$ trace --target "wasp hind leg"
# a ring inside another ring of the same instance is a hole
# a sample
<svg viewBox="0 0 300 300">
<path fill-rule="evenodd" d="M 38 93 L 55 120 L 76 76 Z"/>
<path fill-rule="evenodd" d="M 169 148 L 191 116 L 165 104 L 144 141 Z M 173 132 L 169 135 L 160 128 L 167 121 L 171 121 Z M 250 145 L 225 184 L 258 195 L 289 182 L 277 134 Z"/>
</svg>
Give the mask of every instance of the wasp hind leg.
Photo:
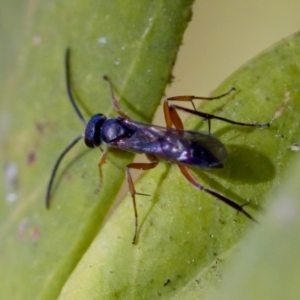
<svg viewBox="0 0 300 300">
<path fill-rule="evenodd" d="M 249 219 L 256 223 L 258 223 L 248 212 L 244 210 L 244 208 L 245 204 L 241 205 L 238 204 L 232 200 L 220 194 L 213 190 L 207 188 L 200 184 L 192 174 L 185 166 L 178 164 L 177 164 L 182 174 L 192 185 L 198 189 L 207 193 L 213 196 L 219 200 L 223 202 L 244 215 Z"/>
<path fill-rule="evenodd" d="M 163 105 L 164 113 L 167 127 L 171 127 L 173 126 L 178 129 L 184 129 L 182 122 L 177 112 L 179 110 L 192 114 L 196 115 L 207 120 L 208 120 L 208 128 L 209 134 L 211 131 L 211 120 L 214 119 L 220 120 L 228 123 L 241 126 L 254 127 L 269 127 L 271 123 L 247 123 L 234 121 L 229 119 L 217 116 L 199 111 L 197 111 L 193 100 L 212 100 L 219 99 L 228 95 L 236 89 L 232 88 L 229 91 L 221 95 L 214 97 L 205 97 L 188 95 L 184 96 L 180 96 L 170 97 L 165 99 Z M 189 102 L 193 105 L 193 109 L 186 108 L 178 105 L 169 105 L 169 101 L 176 101 Z"/>
</svg>

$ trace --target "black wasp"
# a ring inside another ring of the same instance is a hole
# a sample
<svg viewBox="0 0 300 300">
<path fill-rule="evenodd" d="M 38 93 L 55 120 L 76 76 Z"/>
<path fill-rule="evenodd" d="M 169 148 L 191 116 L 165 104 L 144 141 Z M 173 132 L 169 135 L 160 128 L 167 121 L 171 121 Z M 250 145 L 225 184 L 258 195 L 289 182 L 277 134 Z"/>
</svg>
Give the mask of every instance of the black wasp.
<svg viewBox="0 0 300 300">
<path fill-rule="evenodd" d="M 210 194 L 240 212 L 253 221 L 256 221 L 251 215 L 244 210 L 243 206 L 224 196 L 215 191 L 205 187 L 200 184 L 187 167 L 192 166 L 211 168 L 223 168 L 223 163 L 228 155 L 225 147 L 217 138 L 210 134 L 211 120 L 216 119 L 229 123 L 242 126 L 261 127 L 269 127 L 270 123 L 258 124 L 251 124 L 238 122 L 198 111 L 196 110 L 193 100 L 197 99 L 208 100 L 213 100 L 221 98 L 229 94 L 234 88 L 227 92 L 217 97 L 181 96 L 170 97 L 165 99 L 163 105 L 165 118 L 167 127 L 162 127 L 150 124 L 140 122 L 132 121 L 125 113 L 120 110 L 118 103 L 114 95 L 111 83 L 106 75 L 104 78 L 108 83 L 110 89 L 112 105 L 121 117 L 109 118 L 102 114 L 96 114 L 87 122 L 86 122 L 75 101 L 72 91 L 70 73 L 70 49 L 67 49 L 65 57 L 66 78 L 67 90 L 70 101 L 78 116 L 86 127 L 84 133 L 75 138 L 67 148 L 61 153 L 56 162 L 51 174 L 47 189 L 46 200 L 46 207 L 50 208 L 50 197 L 54 179 L 58 168 L 63 158 L 78 141 L 83 138 L 87 147 L 92 148 L 100 147 L 101 144 L 105 144 L 109 147 L 103 152 L 99 163 L 100 175 L 101 175 L 101 167 L 105 161 L 110 147 L 132 152 L 145 154 L 149 160 L 149 163 L 131 163 L 127 165 L 125 171 L 130 193 L 132 197 L 135 217 L 135 226 L 134 235 L 132 243 L 136 244 L 138 225 L 138 214 L 136 204 L 135 195 L 138 194 L 135 190 L 129 169 L 149 170 L 156 167 L 160 159 L 177 165 L 185 178 L 196 188 Z M 176 110 L 184 111 L 202 117 L 208 121 L 209 134 L 204 133 L 184 130 L 182 122 Z M 175 105 L 169 105 L 169 101 L 187 101 L 192 103 L 194 109 L 190 109 Z"/>
</svg>

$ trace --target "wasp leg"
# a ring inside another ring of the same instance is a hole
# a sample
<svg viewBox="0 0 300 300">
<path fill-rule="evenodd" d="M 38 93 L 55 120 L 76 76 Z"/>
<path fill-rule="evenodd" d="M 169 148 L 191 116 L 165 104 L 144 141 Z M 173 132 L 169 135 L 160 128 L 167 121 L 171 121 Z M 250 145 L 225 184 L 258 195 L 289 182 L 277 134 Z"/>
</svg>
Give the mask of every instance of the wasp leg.
<svg viewBox="0 0 300 300">
<path fill-rule="evenodd" d="M 195 106 L 193 100 L 197 99 L 206 100 L 212 100 L 219 99 L 229 94 L 236 89 L 232 88 L 227 92 L 221 95 L 214 97 L 205 97 L 189 95 L 181 96 L 170 97 L 165 99 L 163 106 L 166 123 L 168 127 L 172 127 L 173 124 L 177 129 L 183 129 L 183 125 L 181 120 L 176 110 L 184 111 L 201 117 L 208 120 L 208 128 L 209 134 L 211 131 L 211 120 L 216 119 L 232 124 L 241 126 L 256 127 L 269 127 L 271 123 L 247 123 L 234 121 L 229 119 L 220 117 L 211 114 L 200 112 L 202 111 L 197 111 Z M 189 109 L 181 106 L 175 105 L 169 105 L 169 101 L 176 101 L 191 102 L 194 109 Z"/>
<path fill-rule="evenodd" d="M 101 184 L 103 179 L 102 167 L 106 161 L 107 156 L 108 152 L 108 149 L 106 149 L 102 154 L 99 161 L 98 166 L 99 170 L 100 182 Z"/>
<path fill-rule="evenodd" d="M 240 205 L 228 198 L 210 189 L 206 188 L 202 185 L 201 185 L 187 168 L 188 167 L 178 164 L 177 164 L 180 170 L 183 175 L 192 185 L 198 189 L 203 191 L 213 196 L 236 210 L 244 215 L 251 220 L 257 223 L 257 221 L 248 213 L 244 210 L 243 206 L 245 206 L 245 203 L 244 205 Z"/>
<path fill-rule="evenodd" d="M 270 125 L 270 123 L 247 123 L 234 121 L 226 118 L 221 117 L 206 113 L 200 112 L 202 111 L 197 111 L 183 107 L 175 105 L 171 105 L 170 108 L 172 108 L 184 111 L 201 117 L 208 120 L 209 124 L 209 134 L 210 132 L 211 127 L 210 122 L 210 120 L 215 119 L 219 120 L 232 124 L 241 126 L 254 127 L 269 127 Z"/>
<path fill-rule="evenodd" d="M 167 101 L 165 100 L 163 104 L 163 107 L 166 124 L 167 128 L 172 128 L 173 124 L 176 129 L 184 130 L 183 124 L 176 110 L 172 105 L 170 106 L 169 106 Z"/>
<path fill-rule="evenodd" d="M 138 215 L 135 197 L 136 194 L 142 195 L 146 195 L 145 194 L 141 194 L 136 192 L 135 190 L 133 181 L 130 173 L 130 169 L 145 170 L 143 171 L 152 169 L 156 167 L 158 163 L 158 160 L 156 159 L 157 160 L 149 163 L 131 163 L 126 166 L 126 176 L 129 189 L 133 202 L 134 213 L 135 219 L 135 227 L 134 236 L 132 242 L 132 244 L 136 244 L 137 235 L 138 229 Z"/>
<path fill-rule="evenodd" d="M 118 101 L 116 100 L 113 89 L 113 86 L 109 78 L 105 75 L 104 74 L 103 78 L 107 83 L 108 84 L 111 96 L 111 101 L 114 108 L 120 116 L 126 119 L 129 119 L 130 121 L 130 117 L 122 111 L 121 110 L 119 107 Z"/>
<path fill-rule="evenodd" d="M 212 100 L 219 99 L 226 96 L 236 89 L 232 88 L 227 92 L 218 96 L 212 97 L 204 97 L 200 96 L 188 95 L 169 97 L 164 100 L 163 107 L 166 123 L 167 127 L 171 128 L 173 124 L 177 129 L 183 129 L 183 125 L 181 120 L 173 105 L 169 106 L 169 101 L 173 101 L 190 102 L 196 112 L 196 108 L 194 103 L 193 100 Z"/>
</svg>

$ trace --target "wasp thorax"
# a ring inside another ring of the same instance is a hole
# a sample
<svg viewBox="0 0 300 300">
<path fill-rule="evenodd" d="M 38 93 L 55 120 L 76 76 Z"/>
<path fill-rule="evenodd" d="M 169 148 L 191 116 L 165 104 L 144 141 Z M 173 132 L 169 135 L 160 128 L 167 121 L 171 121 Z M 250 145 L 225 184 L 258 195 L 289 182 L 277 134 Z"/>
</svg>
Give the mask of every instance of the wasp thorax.
<svg viewBox="0 0 300 300">
<path fill-rule="evenodd" d="M 112 143 L 117 141 L 121 139 L 129 138 L 134 132 L 132 129 L 127 126 L 126 126 L 125 122 L 123 118 L 113 118 L 111 119 L 107 119 L 103 125 L 102 128 L 101 137 L 103 142 L 106 143 Z"/>
</svg>

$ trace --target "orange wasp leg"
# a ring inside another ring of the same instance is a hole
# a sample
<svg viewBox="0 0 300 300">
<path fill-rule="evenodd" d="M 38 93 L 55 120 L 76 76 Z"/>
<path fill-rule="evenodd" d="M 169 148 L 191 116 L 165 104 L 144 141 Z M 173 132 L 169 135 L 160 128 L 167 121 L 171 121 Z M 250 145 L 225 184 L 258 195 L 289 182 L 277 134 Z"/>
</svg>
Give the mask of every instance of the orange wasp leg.
<svg viewBox="0 0 300 300">
<path fill-rule="evenodd" d="M 113 91 L 113 87 L 111 82 L 109 78 L 105 75 L 103 78 L 107 83 L 108 84 L 111 96 L 111 101 L 114 108 L 119 115 L 124 118 L 130 120 L 130 117 L 122 111 L 121 110 L 119 107 L 118 101 L 116 99 Z"/>
<path fill-rule="evenodd" d="M 99 170 L 99 174 L 101 182 L 102 183 L 103 178 L 102 167 L 104 164 L 106 160 L 108 152 L 108 149 L 106 149 L 102 154 L 99 161 L 98 166 Z"/>
<path fill-rule="evenodd" d="M 214 97 L 206 97 L 194 96 L 190 95 L 170 97 L 165 99 L 163 105 L 164 112 L 166 124 L 169 129 L 174 125 L 175 129 L 184 130 L 183 124 L 176 110 L 181 110 L 201 117 L 208 120 L 209 134 L 211 130 L 211 119 L 216 119 L 236 125 L 256 127 L 267 127 L 271 124 L 267 123 L 261 124 L 253 124 L 237 122 L 232 120 L 220 117 L 210 114 L 201 112 L 196 110 L 193 100 L 197 99 L 206 100 L 212 100 L 219 99 L 229 94 L 236 89 L 232 88 L 227 92 L 221 95 Z M 192 185 L 198 189 L 203 191 L 213 196 L 219 200 L 225 203 L 239 212 L 240 212 L 253 221 L 257 222 L 252 216 L 243 209 L 244 205 L 240 205 L 228 198 L 210 189 L 206 188 L 199 183 L 185 165 L 177 164 L 182 174 Z M 169 101 L 178 101 L 191 102 L 193 106 L 194 110 L 183 107 L 176 105 L 169 105 Z"/>
<path fill-rule="evenodd" d="M 130 194 L 132 198 L 135 218 L 135 227 L 134 236 L 131 244 L 136 244 L 137 235 L 138 229 L 138 215 L 135 196 L 136 195 L 150 196 L 146 194 L 138 193 L 135 190 L 133 181 L 129 169 L 145 170 L 149 170 L 156 167 L 159 161 L 155 156 L 148 156 L 147 154 L 148 159 L 152 162 L 148 163 L 131 163 L 127 165 L 125 171 Z M 112 84 L 110 80 L 107 76 L 103 76 L 104 79 L 108 84 L 110 91 L 111 97 L 111 101 L 114 108 L 120 116 L 126 119 L 130 120 L 130 117 L 123 112 L 119 107 L 118 102 L 115 97 Z M 108 150 L 106 150 L 100 159 L 99 166 L 100 177 L 102 177 L 101 167 L 105 162 Z"/>
<path fill-rule="evenodd" d="M 253 221 L 257 223 L 257 221 L 248 213 L 243 209 L 244 208 L 242 207 L 246 205 L 240 205 L 235 202 L 232 200 L 218 193 L 213 190 L 206 188 L 199 183 L 192 174 L 187 168 L 187 167 L 180 164 L 177 164 L 180 170 L 183 175 L 192 185 L 198 189 L 207 193 L 213 196 L 219 200 L 225 203 L 239 212 L 243 214 L 247 217 Z"/>
<path fill-rule="evenodd" d="M 193 100 L 207 100 L 211 101 L 212 100 L 219 99 L 226 96 L 236 89 L 232 88 L 227 92 L 218 96 L 212 97 L 204 97 L 200 96 L 188 95 L 169 97 L 164 100 L 163 107 L 166 122 L 167 128 L 171 128 L 174 124 L 175 128 L 183 130 L 183 125 L 181 120 L 176 110 L 181 108 L 181 106 L 171 105 L 169 105 L 169 101 L 175 101 L 190 102 L 196 112 L 196 108 L 194 103 Z M 209 130 L 210 133 L 210 118 L 208 118 Z M 203 117 L 207 119 L 204 115 Z"/>
<path fill-rule="evenodd" d="M 132 242 L 132 244 L 136 244 L 137 235 L 138 231 L 138 213 L 136 203 L 135 195 L 143 195 L 148 196 L 147 194 L 143 194 L 135 192 L 134 184 L 130 173 L 130 169 L 132 169 L 143 170 L 143 171 L 152 169 L 156 167 L 158 163 L 158 161 L 155 157 L 155 162 L 153 158 L 153 161 L 149 163 L 131 163 L 126 166 L 126 176 L 129 189 L 132 198 L 134 211 L 135 221 L 135 227 L 134 236 Z"/>
</svg>

